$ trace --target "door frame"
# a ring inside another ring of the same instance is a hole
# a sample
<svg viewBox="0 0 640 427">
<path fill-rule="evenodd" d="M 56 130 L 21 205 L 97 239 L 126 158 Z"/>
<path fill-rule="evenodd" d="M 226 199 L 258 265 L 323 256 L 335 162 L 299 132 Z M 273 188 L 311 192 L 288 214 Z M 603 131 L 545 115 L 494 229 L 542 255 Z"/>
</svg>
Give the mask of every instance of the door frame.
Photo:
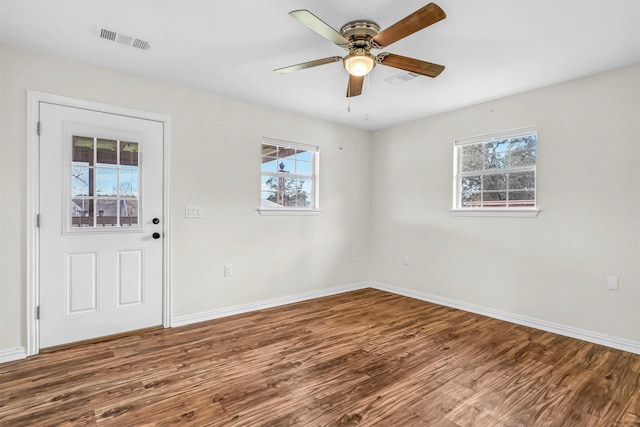
<svg viewBox="0 0 640 427">
<path fill-rule="evenodd" d="M 40 303 L 39 299 L 40 283 L 39 277 L 40 255 L 40 239 L 38 227 L 38 215 L 40 211 L 39 198 L 40 159 L 39 154 L 39 103 L 46 103 L 107 113 L 160 122 L 163 126 L 163 230 L 164 237 L 162 241 L 163 248 L 162 287 L 163 298 L 162 307 L 162 323 L 165 328 L 171 327 L 171 288 L 170 284 L 171 252 L 171 200 L 170 196 L 171 146 L 172 125 L 171 116 L 163 114 L 139 110 L 36 91 L 28 90 L 27 95 L 27 151 L 26 155 L 27 186 L 26 227 L 27 241 L 26 302 L 27 356 L 38 354 L 40 349 L 39 322 L 37 310 Z"/>
</svg>

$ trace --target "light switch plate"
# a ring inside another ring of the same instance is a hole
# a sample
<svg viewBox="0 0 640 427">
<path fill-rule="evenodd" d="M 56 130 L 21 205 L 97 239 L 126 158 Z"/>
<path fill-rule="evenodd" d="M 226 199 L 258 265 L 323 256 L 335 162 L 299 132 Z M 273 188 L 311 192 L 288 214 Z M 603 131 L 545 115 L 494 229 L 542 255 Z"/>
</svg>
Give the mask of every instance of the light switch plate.
<svg viewBox="0 0 640 427">
<path fill-rule="evenodd" d="M 185 209 L 185 218 L 203 218 L 203 208 L 200 206 L 191 206 L 187 205 Z"/>
</svg>

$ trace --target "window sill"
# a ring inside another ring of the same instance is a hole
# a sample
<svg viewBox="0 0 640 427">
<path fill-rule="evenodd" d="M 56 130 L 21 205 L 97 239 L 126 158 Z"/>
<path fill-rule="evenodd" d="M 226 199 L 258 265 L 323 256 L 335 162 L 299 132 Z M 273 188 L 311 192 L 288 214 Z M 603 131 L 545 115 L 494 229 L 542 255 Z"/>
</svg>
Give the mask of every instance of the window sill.
<svg viewBox="0 0 640 427">
<path fill-rule="evenodd" d="M 450 210 L 452 216 L 475 217 L 528 217 L 532 218 L 537 217 L 537 215 L 540 210 L 537 208 L 457 208 Z"/>
<path fill-rule="evenodd" d="M 319 215 L 322 211 L 319 209 L 306 209 L 284 208 L 258 208 L 258 212 L 259 212 L 261 216 L 310 216 Z"/>
</svg>

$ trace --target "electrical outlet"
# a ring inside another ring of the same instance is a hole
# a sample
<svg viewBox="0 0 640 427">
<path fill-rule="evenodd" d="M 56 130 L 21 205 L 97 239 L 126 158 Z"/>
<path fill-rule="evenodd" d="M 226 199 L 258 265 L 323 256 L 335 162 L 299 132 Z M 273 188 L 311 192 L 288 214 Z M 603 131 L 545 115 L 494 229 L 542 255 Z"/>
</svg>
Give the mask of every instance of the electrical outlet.
<svg viewBox="0 0 640 427">
<path fill-rule="evenodd" d="M 619 290 L 618 285 L 618 277 L 616 276 L 608 276 L 607 279 L 607 289 L 610 290 L 617 291 Z"/>
<path fill-rule="evenodd" d="M 402 264 L 405 265 L 409 265 L 409 256 L 407 255 L 402 255 Z"/>
<path fill-rule="evenodd" d="M 233 275 L 233 266 L 231 265 L 224 265 L 224 277 L 232 277 Z"/>
<path fill-rule="evenodd" d="M 351 257 L 351 261 L 352 263 L 356 263 L 357 261 L 357 254 L 356 252 L 352 252 Z"/>
</svg>

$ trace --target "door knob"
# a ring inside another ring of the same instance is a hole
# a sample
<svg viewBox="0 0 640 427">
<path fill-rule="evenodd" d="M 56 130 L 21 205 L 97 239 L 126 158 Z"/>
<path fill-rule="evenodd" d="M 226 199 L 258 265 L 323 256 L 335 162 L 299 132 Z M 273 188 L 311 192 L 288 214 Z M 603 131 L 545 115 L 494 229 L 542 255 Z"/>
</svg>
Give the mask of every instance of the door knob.
<svg viewBox="0 0 640 427">
<path fill-rule="evenodd" d="M 159 218 L 153 218 L 152 223 L 155 224 L 159 224 L 160 221 Z"/>
<path fill-rule="evenodd" d="M 152 235 L 153 239 L 159 239 L 161 236 L 161 234 L 157 232 L 154 232 Z"/>
</svg>

